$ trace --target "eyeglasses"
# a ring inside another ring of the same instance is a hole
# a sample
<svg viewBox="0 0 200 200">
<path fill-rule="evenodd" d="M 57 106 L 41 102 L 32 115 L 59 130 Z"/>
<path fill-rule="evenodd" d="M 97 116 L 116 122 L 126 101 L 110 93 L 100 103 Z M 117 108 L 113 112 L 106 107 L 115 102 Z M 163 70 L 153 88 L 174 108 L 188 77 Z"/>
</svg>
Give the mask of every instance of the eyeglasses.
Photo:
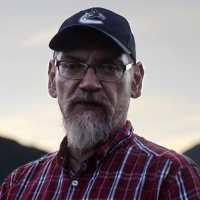
<svg viewBox="0 0 200 200">
<path fill-rule="evenodd" d="M 130 69 L 132 67 L 133 63 L 127 64 L 129 65 L 110 64 L 98 64 L 94 65 L 79 63 L 71 63 L 63 61 L 59 61 L 55 60 L 55 64 L 58 68 L 58 69 L 60 76 L 71 79 L 76 79 L 74 80 L 82 79 L 85 75 L 87 72 L 88 68 L 93 68 L 95 73 L 99 80 L 106 81 L 117 81 L 121 79 L 125 71 L 126 70 Z"/>
</svg>

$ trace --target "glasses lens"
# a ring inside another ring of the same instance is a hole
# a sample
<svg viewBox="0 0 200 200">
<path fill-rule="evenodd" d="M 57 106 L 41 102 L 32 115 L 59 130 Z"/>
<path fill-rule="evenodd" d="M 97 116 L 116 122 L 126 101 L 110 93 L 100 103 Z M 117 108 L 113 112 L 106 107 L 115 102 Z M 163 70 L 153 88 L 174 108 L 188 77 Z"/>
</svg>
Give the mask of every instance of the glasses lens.
<svg viewBox="0 0 200 200">
<path fill-rule="evenodd" d="M 120 80 L 123 74 L 123 67 L 119 65 L 104 64 L 102 65 L 97 65 L 96 68 L 97 75 L 99 79 L 107 81 L 111 81 Z"/>
<path fill-rule="evenodd" d="M 78 79 L 83 77 L 87 68 L 87 66 L 83 64 L 77 63 L 72 63 L 60 62 L 59 69 L 60 75 L 67 78 Z"/>
</svg>

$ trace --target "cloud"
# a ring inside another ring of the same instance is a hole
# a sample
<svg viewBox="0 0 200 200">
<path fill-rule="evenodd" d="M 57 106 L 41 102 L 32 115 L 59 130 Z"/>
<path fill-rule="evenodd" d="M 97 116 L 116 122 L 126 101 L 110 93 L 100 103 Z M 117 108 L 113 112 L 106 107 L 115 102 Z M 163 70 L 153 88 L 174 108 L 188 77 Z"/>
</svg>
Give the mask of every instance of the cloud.
<svg viewBox="0 0 200 200">
<path fill-rule="evenodd" d="M 199 126 L 200 113 L 199 115 L 200 105 L 192 100 L 180 95 L 171 95 L 173 94 L 159 95 L 152 94 L 150 95 L 144 95 L 136 100 L 131 100 L 130 108 L 128 118 L 132 123 L 136 133 L 137 134 L 151 141 L 177 151 L 180 152 L 187 149 L 196 143 L 200 142 Z M 14 113 L 13 114 L 0 117 L 0 132 L 2 136 L 11 138 L 21 142 L 22 144 L 31 145 L 49 151 L 53 151 L 57 150 L 62 139 L 65 133 L 62 122 L 62 118 L 57 101 L 50 101 L 47 103 L 43 103 L 30 107 L 24 111 L 24 110 L 18 114 Z"/>
<path fill-rule="evenodd" d="M 19 115 L 11 115 L 5 116 L 0 118 L 0 125 L 1 123 L 0 131 L 0 135 L 7 138 L 13 139 L 19 142 L 24 145 L 27 145 L 36 147 L 50 152 L 54 151 L 58 149 L 61 141 L 64 136 L 64 129 L 62 123 L 61 115 L 56 101 L 54 104 L 50 103 L 40 104 L 36 106 L 30 108 L 26 111 L 18 114 Z"/>
<path fill-rule="evenodd" d="M 163 141 L 159 144 L 165 146 L 170 149 L 175 149 L 178 153 L 182 153 L 195 146 L 196 145 L 200 144 L 200 137 L 199 132 L 195 132 L 191 133 L 187 135 L 180 137 L 175 138 L 167 141 L 168 140 L 164 141 Z"/>
<path fill-rule="evenodd" d="M 35 47 L 45 45 L 47 45 L 52 37 L 55 35 L 56 31 L 56 29 L 51 29 L 49 30 L 45 30 L 41 31 L 36 34 L 31 36 L 23 41 L 22 44 L 25 47 Z"/>
<path fill-rule="evenodd" d="M 132 123 L 136 133 L 145 138 L 156 143 L 177 151 L 180 152 L 187 149 L 192 146 L 196 143 L 200 142 L 200 136 L 199 129 L 200 127 L 199 122 L 200 116 L 199 112 L 200 108 L 200 105 L 191 100 L 186 97 L 179 95 L 167 94 L 169 95 L 150 95 L 144 96 L 136 100 L 131 100 L 130 109 L 129 108 L 128 118 Z"/>
</svg>

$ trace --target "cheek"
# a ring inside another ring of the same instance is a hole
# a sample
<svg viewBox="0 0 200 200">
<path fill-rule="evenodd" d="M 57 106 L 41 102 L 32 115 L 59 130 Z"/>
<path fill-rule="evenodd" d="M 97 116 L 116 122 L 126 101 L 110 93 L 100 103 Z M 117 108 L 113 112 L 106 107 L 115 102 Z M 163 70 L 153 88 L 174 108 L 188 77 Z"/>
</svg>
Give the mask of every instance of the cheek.
<svg viewBox="0 0 200 200">
<path fill-rule="evenodd" d="M 57 96 L 58 100 L 62 99 L 66 90 L 65 89 L 64 90 L 65 86 L 64 82 L 59 79 L 57 82 L 56 87 L 57 92 Z"/>
<path fill-rule="evenodd" d="M 122 108 L 123 107 L 127 107 L 128 103 L 129 104 L 131 96 L 131 87 L 130 83 L 126 82 L 122 82 L 122 83 L 118 85 L 117 90 L 116 92 L 117 96 L 118 107 Z"/>
<path fill-rule="evenodd" d="M 108 99 L 108 100 L 113 106 L 115 110 L 116 110 L 120 109 L 125 102 L 128 103 L 128 99 L 130 99 L 130 86 L 127 85 L 121 82 L 117 83 L 118 82 L 112 82 L 114 83 L 110 83 L 104 86 L 104 90 Z"/>
<path fill-rule="evenodd" d="M 57 77 L 56 88 L 57 92 L 58 100 L 63 99 L 61 100 L 67 99 L 75 92 L 77 85 L 77 81 L 73 80 L 60 77 Z"/>
</svg>

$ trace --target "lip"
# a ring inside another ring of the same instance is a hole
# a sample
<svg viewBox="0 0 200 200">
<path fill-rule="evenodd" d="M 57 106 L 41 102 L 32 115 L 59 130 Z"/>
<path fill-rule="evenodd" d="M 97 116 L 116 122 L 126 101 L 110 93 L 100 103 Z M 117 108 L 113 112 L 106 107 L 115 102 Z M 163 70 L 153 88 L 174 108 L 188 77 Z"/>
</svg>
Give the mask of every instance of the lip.
<svg viewBox="0 0 200 200">
<path fill-rule="evenodd" d="M 90 102 L 80 102 L 75 105 L 77 105 L 83 107 L 81 108 L 92 109 L 96 109 L 102 107 L 102 105 L 96 103 Z"/>
</svg>

